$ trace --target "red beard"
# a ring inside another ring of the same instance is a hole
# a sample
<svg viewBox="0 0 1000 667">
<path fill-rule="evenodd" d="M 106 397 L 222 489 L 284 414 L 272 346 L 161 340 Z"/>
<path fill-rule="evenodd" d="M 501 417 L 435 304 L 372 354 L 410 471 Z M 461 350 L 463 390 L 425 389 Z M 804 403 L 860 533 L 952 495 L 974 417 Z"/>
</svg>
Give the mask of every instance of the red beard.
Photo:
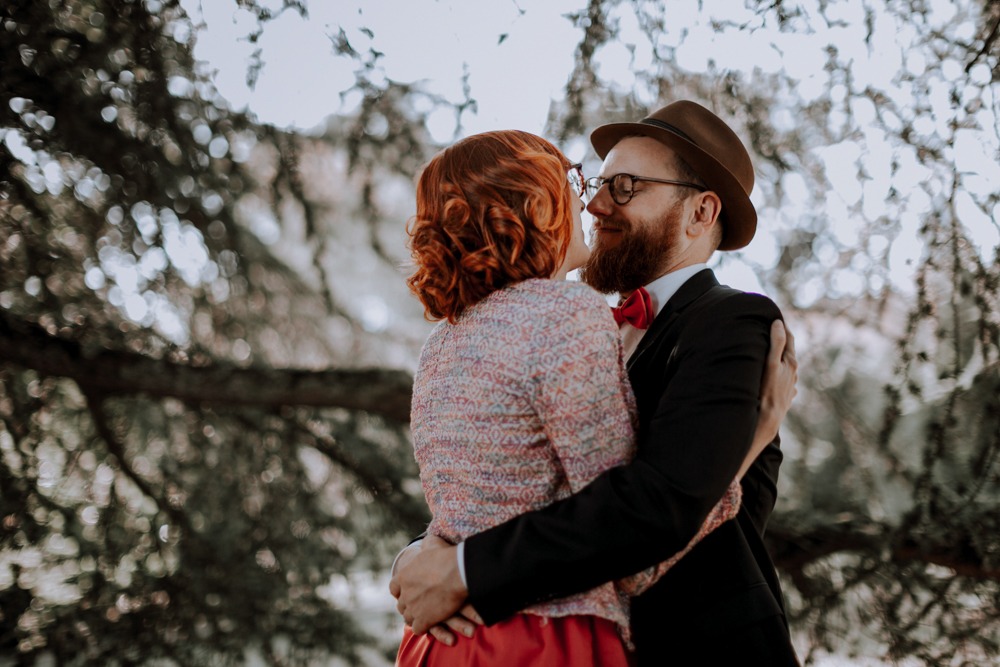
<svg viewBox="0 0 1000 667">
<path fill-rule="evenodd" d="M 680 227 L 680 217 L 683 204 L 679 200 L 659 219 L 651 224 L 635 223 L 625 220 L 609 218 L 597 223 L 598 229 L 604 222 L 610 228 L 619 230 L 620 240 L 616 246 L 608 247 L 602 241 L 601 232 L 597 233 L 592 243 L 591 255 L 580 274 L 581 280 L 602 293 L 629 292 L 648 284 L 663 274 L 673 255 L 673 243 Z"/>
</svg>

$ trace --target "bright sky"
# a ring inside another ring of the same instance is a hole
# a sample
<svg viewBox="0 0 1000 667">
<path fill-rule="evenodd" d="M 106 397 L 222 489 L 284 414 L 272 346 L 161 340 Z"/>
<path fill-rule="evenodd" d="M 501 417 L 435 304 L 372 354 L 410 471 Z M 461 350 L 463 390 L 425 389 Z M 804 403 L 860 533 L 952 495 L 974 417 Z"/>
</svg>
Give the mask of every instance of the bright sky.
<svg viewBox="0 0 1000 667">
<path fill-rule="evenodd" d="M 249 108 L 261 121 L 308 131 L 331 114 L 352 112 L 354 99 L 341 100 L 340 93 L 354 83 L 353 62 L 333 54 L 330 37 L 342 29 L 355 50 L 379 49 L 384 76 L 403 82 L 421 81 L 427 91 L 459 101 L 464 70 L 479 112 L 464 115 L 462 136 L 489 129 L 516 128 L 543 134 L 550 103 L 562 95 L 580 33 L 564 15 L 585 5 L 582 0 L 501 0 L 477 3 L 454 0 L 311 0 L 308 21 L 290 10 L 267 24 L 257 45 L 245 38 L 258 27 L 253 16 L 230 1 L 182 0 L 182 4 L 200 29 L 195 54 L 214 73 L 216 87 L 235 109 Z M 918 76 L 930 66 L 920 50 L 905 48 L 915 33 L 913 26 L 884 15 L 875 16 L 875 43 L 866 43 L 864 7 L 851 1 L 826 3 L 826 22 L 815 17 L 820 3 L 816 0 L 812 34 L 761 29 L 761 20 L 753 11 L 728 2 L 722 15 L 720 5 L 697 7 L 702 3 L 668 2 L 669 15 L 658 47 L 675 47 L 676 64 L 690 71 L 706 70 L 711 59 L 719 69 L 768 73 L 782 71 L 799 80 L 795 92 L 806 100 L 819 96 L 829 86 L 824 67 L 828 45 L 836 45 L 839 59 L 852 62 L 853 87 L 884 91 L 908 110 L 925 103 L 941 112 L 918 117 L 914 129 L 924 136 L 949 136 L 948 120 L 953 116 L 951 82 L 964 79 L 963 64 L 945 60 L 941 67 L 943 81 L 926 100 L 915 100 L 897 77 L 903 72 Z M 869 250 L 888 252 L 889 281 L 904 291 L 912 288 L 912 270 L 924 249 L 917 236 L 932 197 L 950 187 L 950 174 L 941 175 L 926 195 L 920 186 L 930 173 L 913 157 L 886 143 L 875 121 L 876 110 L 870 101 L 855 98 L 850 104 L 830 110 L 830 127 L 851 119 L 860 127 L 858 136 L 816 151 L 826 166 L 830 189 L 822 210 L 831 222 L 832 238 L 848 247 L 857 247 L 865 228 L 882 216 L 899 223 L 895 231 L 868 239 Z M 723 280 L 750 290 L 763 289 L 749 265 L 774 267 L 780 249 L 776 230 L 793 228 L 815 211 L 801 175 L 790 172 L 781 183 L 787 197 L 780 210 L 764 210 L 754 243 L 720 268 Z M 952 158 L 967 190 L 979 196 L 995 191 L 1000 178 L 998 133 L 959 132 L 945 154 Z M 639 36 L 631 6 L 626 2 L 617 19 L 633 50 L 618 41 L 603 48 L 597 58 L 599 75 L 623 88 L 645 94 L 629 72 L 630 58 L 640 67 L 651 60 L 648 41 Z M 1000 241 L 1000 205 L 987 216 L 965 194 L 954 201 L 955 211 L 988 263 Z M 797 305 L 806 306 L 831 289 L 843 296 L 858 296 L 864 288 L 865 253 L 859 253 L 856 264 L 835 273 L 829 285 L 819 276 L 798 286 Z M 929 19 L 946 37 L 968 40 L 974 37 L 972 25 L 960 19 L 954 3 L 938 0 Z M 453 116 L 443 113 L 428 124 L 433 136 L 442 143 L 452 140 Z M 253 91 L 245 83 L 252 52 L 259 47 L 265 64 Z M 815 249 L 818 260 L 834 262 L 840 250 L 831 242 L 822 239 Z M 911 195 L 906 206 L 896 210 L 886 201 L 891 188 Z M 968 81 L 989 82 L 990 67 L 982 62 L 969 72 Z M 732 29 L 720 35 L 712 19 L 722 19 L 757 29 Z M 986 128 L 998 126 L 988 101 L 978 121 Z M 593 158 L 585 146 L 563 146 L 572 159 Z M 847 88 L 837 83 L 832 90 L 832 100 L 847 100 Z M 792 124 L 796 119 L 778 112 L 771 115 L 775 125 Z M 859 182 L 856 164 L 864 164 L 869 179 Z M 762 194 L 759 186 L 751 197 L 761 211 Z M 646 93 L 650 109 L 659 105 L 654 92 Z M 261 4 L 278 10 L 281 0 L 261 0 Z M 889 169 L 893 160 L 901 165 L 894 174 Z M 958 94 L 977 95 L 972 86 Z"/>
<path fill-rule="evenodd" d="M 217 70 L 215 85 L 235 108 L 249 107 L 261 120 L 278 125 L 309 129 L 321 123 L 328 115 L 352 110 L 340 102 L 339 93 L 354 83 L 353 62 L 332 55 L 331 38 L 342 28 L 354 49 L 364 52 L 372 46 L 385 54 L 381 62 L 387 77 L 400 81 L 424 81 L 427 90 L 460 101 L 463 68 L 467 66 L 472 96 L 478 101 L 478 114 L 468 114 L 464 134 L 506 127 L 542 133 L 550 101 L 561 95 L 579 34 L 562 15 L 578 9 L 581 2 L 570 0 L 525 1 L 523 14 L 513 0 L 483 3 L 424 0 L 387 0 L 364 3 L 347 0 L 309 2 L 309 20 L 290 10 L 268 24 L 256 46 L 242 38 L 256 29 L 256 21 L 248 12 L 238 10 L 233 2 L 185 0 L 181 3 L 197 23 L 201 17 L 207 28 L 198 38 L 195 55 Z M 246 89 L 246 67 L 255 48 L 261 47 L 266 64 L 254 92 Z M 452 138 L 452 121 L 449 116 L 429 128 L 442 143 Z M 272 0 L 261 5 L 279 7 L 281 2 Z M 360 29 L 372 30 L 373 40 Z"/>
</svg>

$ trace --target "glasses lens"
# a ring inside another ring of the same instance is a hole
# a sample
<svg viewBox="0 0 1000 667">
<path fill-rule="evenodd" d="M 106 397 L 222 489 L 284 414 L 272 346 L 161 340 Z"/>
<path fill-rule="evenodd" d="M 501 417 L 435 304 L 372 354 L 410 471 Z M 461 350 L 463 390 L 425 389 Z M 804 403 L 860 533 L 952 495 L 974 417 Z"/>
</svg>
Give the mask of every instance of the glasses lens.
<svg viewBox="0 0 1000 667">
<path fill-rule="evenodd" d="M 582 165 L 578 163 L 570 166 L 567 173 L 570 184 L 576 193 L 581 196 L 584 194 L 584 176 L 582 170 Z"/>
<path fill-rule="evenodd" d="M 588 200 L 594 197 L 603 184 L 602 180 L 598 177 L 593 177 L 586 180 L 584 185 L 585 189 L 585 195 Z"/>
<path fill-rule="evenodd" d="M 616 174 L 609 182 L 609 186 L 612 197 L 617 204 L 623 205 L 629 202 L 633 196 L 634 190 L 634 183 L 631 177 L 627 174 Z"/>
</svg>

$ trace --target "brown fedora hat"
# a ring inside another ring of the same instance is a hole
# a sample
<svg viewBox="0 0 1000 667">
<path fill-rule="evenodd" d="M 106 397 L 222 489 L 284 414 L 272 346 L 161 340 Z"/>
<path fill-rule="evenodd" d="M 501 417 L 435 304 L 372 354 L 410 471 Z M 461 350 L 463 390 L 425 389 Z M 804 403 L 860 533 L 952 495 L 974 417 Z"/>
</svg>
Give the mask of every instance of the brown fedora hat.
<svg viewBox="0 0 1000 667">
<path fill-rule="evenodd" d="M 592 144 L 601 160 L 623 137 L 637 135 L 648 136 L 665 144 L 689 164 L 710 190 L 714 191 L 722 201 L 720 217 L 723 227 L 723 236 L 719 250 L 735 250 L 746 246 L 754 236 L 757 220 L 756 212 L 749 198 L 754 182 L 754 171 L 748 152 L 733 130 L 712 112 L 695 102 L 682 100 L 661 108 L 639 122 L 605 124 L 595 129 L 590 136 Z"/>
</svg>

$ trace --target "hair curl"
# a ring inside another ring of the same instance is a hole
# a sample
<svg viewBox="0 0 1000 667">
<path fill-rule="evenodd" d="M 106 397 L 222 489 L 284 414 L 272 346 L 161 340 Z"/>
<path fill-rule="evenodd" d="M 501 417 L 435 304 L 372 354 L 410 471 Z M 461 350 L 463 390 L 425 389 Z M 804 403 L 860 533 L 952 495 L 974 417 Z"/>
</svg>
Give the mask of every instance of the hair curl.
<svg viewBox="0 0 1000 667">
<path fill-rule="evenodd" d="M 565 172 L 570 163 L 552 143 L 527 132 L 509 130 L 480 133 L 462 140 L 436 155 L 423 170 L 417 185 L 417 212 L 407 225 L 411 254 L 417 268 L 406 284 L 425 306 L 425 315 L 432 320 L 446 319 L 453 324 L 463 311 L 504 286 L 530 278 L 549 277 L 561 266 L 572 234 L 572 197 Z"/>
</svg>

